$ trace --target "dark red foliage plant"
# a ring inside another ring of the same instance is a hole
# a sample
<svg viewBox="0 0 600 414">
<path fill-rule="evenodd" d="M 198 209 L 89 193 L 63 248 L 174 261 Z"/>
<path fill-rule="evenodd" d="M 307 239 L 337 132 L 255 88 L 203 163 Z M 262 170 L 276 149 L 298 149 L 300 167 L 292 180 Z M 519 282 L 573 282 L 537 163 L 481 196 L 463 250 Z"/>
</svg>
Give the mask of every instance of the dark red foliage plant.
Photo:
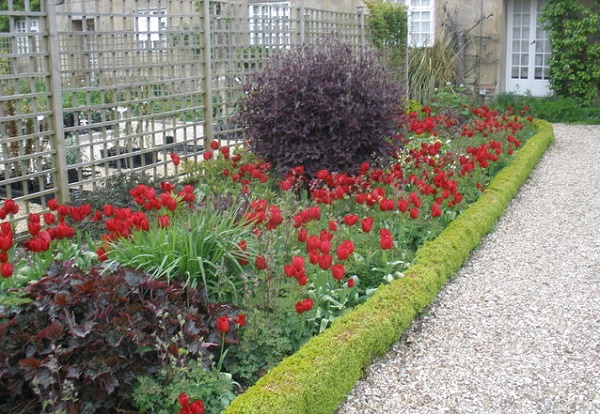
<svg viewBox="0 0 600 414">
<path fill-rule="evenodd" d="M 372 162 L 390 153 L 390 139 L 395 132 L 397 107 L 401 100 L 400 88 L 373 55 L 356 53 L 347 45 L 330 38 L 319 45 L 296 46 L 281 52 L 265 70 L 254 75 L 244 87 L 245 93 L 240 102 L 241 112 L 235 117 L 238 124 L 245 127 L 252 152 L 269 162 L 281 173 L 286 173 L 295 166 L 302 165 L 310 177 L 323 168 L 333 172 L 357 172 L 362 162 L 367 161 Z"/>
<path fill-rule="evenodd" d="M 235 310 L 226 304 L 208 305 L 203 291 L 152 279 L 143 272 L 119 266 L 100 265 L 84 273 L 68 262 L 58 263 L 52 265 L 47 275 L 24 289 L 31 302 L 11 308 L 0 306 L 0 413 L 30 413 L 53 412 L 80 413 L 104 413 L 123 406 L 127 407 L 136 378 L 158 371 L 169 355 L 179 358 L 193 358 L 209 363 L 209 350 L 205 339 L 216 338 L 215 321 L 223 315 L 235 316 Z M 235 342 L 235 326 L 231 327 L 227 340 Z M 180 355 L 180 348 L 188 351 Z"/>
</svg>

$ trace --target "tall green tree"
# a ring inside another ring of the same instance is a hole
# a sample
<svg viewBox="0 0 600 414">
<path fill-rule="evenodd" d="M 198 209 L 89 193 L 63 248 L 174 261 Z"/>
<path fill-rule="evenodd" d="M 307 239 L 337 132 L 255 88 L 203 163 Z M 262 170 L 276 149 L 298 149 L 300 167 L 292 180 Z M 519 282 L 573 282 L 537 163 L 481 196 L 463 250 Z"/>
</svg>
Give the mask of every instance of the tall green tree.
<svg viewBox="0 0 600 414">
<path fill-rule="evenodd" d="M 397 3 L 387 2 L 380 0 L 372 0 L 366 2 L 367 7 L 369 12 L 366 18 L 367 33 L 368 39 L 373 46 L 380 52 L 388 66 L 399 74 L 400 78 L 406 70 L 406 58 L 408 26 L 408 18 L 407 11 L 405 6 Z"/>
</svg>

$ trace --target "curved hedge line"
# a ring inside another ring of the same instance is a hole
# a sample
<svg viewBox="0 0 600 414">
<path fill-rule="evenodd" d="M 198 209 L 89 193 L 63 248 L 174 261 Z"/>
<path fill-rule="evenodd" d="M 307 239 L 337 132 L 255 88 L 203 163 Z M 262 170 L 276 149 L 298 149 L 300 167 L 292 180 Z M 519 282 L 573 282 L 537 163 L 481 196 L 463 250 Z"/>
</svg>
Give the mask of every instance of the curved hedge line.
<svg viewBox="0 0 600 414">
<path fill-rule="evenodd" d="M 372 298 L 335 321 L 329 329 L 309 341 L 297 352 L 284 360 L 244 393 L 235 399 L 223 413 L 227 414 L 259 414 L 263 413 L 292 414 L 332 414 L 362 376 L 364 367 L 370 364 L 375 357 L 388 351 L 395 343 L 417 314 L 434 299 L 441 288 L 452 275 L 456 273 L 485 234 L 492 230 L 508 203 L 516 194 L 554 138 L 552 127 L 547 121 L 535 120 L 537 132 L 521 149 L 513 162 L 502 170 L 493 180 L 480 199 L 456 219 L 435 239 L 423 245 L 419 250 L 413 264 L 404 272 L 406 276 L 380 288 Z"/>
</svg>

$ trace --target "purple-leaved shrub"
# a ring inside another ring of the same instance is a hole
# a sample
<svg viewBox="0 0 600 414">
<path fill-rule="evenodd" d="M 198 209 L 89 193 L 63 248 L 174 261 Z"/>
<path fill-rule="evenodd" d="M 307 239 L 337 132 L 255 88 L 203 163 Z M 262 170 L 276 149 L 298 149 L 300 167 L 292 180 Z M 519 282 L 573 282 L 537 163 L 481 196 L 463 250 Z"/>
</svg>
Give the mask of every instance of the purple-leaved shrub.
<svg viewBox="0 0 600 414">
<path fill-rule="evenodd" d="M 318 45 L 308 45 L 293 47 L 278 54 L 266 69 L 254 75 L 244 86 L 244 95 L 240 102 L 241 112 L 235 117 L 238 123 L 246 128 L 251 151 L 269 162 L 282 173 L 288 172 L 290 168 L 302 165 L 309 177 L 322 169 L 338 172 L 356 172 L 363 161 L 377 161 L 390 152 L 391 139 L 395 130 L 397 109 L 401 100 L 401 90 L 373 54 L 354 54 L 350 46 L 330 39 Z"/>
<path fill-rule="evenodd" d="M 141 271 L 120 266 L 97 266 L 84 273 L 69 262 L 57 263 L 49 269 L 48 275 L 24 289 L 31 302 L 12 307 L 0 306 L 0 411 L 4 413 L 30 413 L 51 412 L 84 413 L 108 412 L 120 408 L 127 408 L 131 403 L 131 392 L 138 376 L 155 374 L 170 356 L 178 358 L 185 367 L 186 358 L 192 358 L 209 368 L 213 362 L 207 344 L 221 338 L 214 328 L 218 316 L 234 317 L 236 309 L 225 304 L 207 304 L 204 290 L 153 279 Z M 230 342 L 237 342 L 234 326 L 225 338 Z"/>
</svg>

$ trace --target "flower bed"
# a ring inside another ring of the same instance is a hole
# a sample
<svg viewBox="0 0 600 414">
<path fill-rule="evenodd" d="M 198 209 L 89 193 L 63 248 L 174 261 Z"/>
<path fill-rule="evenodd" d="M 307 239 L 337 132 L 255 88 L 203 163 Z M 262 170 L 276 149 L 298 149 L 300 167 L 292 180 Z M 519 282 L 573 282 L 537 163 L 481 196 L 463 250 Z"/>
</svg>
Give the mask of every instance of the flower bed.
<svg viewBox="0 0 600 414">
<path fill-rule="evenodd" d="M 493 176 L 512 160 L 522 141 L 534 133 L 530 121 L 511 113 L 501 114 L 484 107 L 472 109 L 470 121 L 461 126 L 454 117 L 434 115 L 427 107 L 400 118 L 389 161 L 379 166 L 364 163 L 356 176 L 322 170 L 308 178 L 300 165 L 281 178 L 269 172 L 269 165 L 243 152 L 234 154 L 214 142 L 203 163 L 179 165 L 180 158 L 172 156 L 189 181 L 137 186 L 130 191 L 136 208 L 107 205 L 60 206 L 50 202 L 51 213 L 29 216 L 30 239 L 23 244 L 33 255 L 15 264 L 12 228 L 9 221 L 2 223 L 0 238 L 4 297 L 1 312 L 0 376 L 13 385 L 0 391 L 12 410 L 25 398 L 56 409 L 131 409 L 171 412 L 182 404 L 186 410 L 199 409 L 217 412 L 260 377 L 258 384 L 233 402 L 228 412 L 331 412 L 374 354 L 383 353 L 414 316 L 425 305 L 480 238 L 479 222 L 463 230 L 471 241 L 435 237 L 460 225 L 457 220 L 484 192 L 487 207 L 495 206 L 494 198 L 505 193 L 488 186 Z M 91 251 L 74 242 L 83 222 L 105 229 L 101 240 L 86 239 Z M 108 331 L 96 339 L 101 322 L 108 318 L 124 329 L 118 336 Z M 191 299 L 169 308 L 159 300 L 164 296 Z M 501 205 L 484 214 L 492 224 L 505 206 Z M 86 351 L 98 356 L 87 360 L 72 360 L 73 353 Z M 115 297 L 105 284 L 130 286 Z M 0 213 L 6 218 L 14 212 L 14 203 L 6 202 Z M 444 241 L 450 244 L 433 254 L 425 252 Z M 451 249 L 461 244 L 461 254 L 448 260 Z M 31 303 L 7 291 L 24 292 Z M 291 357 L 264 376 L 266 372 L 292 353 Z M 74 335 L 82 341 L 75 346 L 68 338 Z M 54 352 L 57 344 L 71 352 Z M 50 266 L 55 258 L 64 263 Z M 40 278 L 40 282 L 21 287 Z"/>
<path fill-rule="evenodd" d="M 405 272 L 405 277 L 379 289 L 377 293 L 364 304 L 336 320 L 330 329 L 312 339 L 296 353 L 282 362 L 236 400 L 224 412 L 228 414 L 256 413 L 333 413 L 362 375 L 364 368 L 377 356 L 382 355 L 390 349 L 417 314 L 431 302 L 446 282 L 461 266 L 486 233 L 492 230 L 497 220 L 554 139 L 551 125 L 544 121 L 536 121 L 538 132 L 525 146 L 513 163 L 507 167 L 494 179 L 481 199 L 454 221 L 434 240 L 421 247 L 414 262 Z"/>
</svg>

